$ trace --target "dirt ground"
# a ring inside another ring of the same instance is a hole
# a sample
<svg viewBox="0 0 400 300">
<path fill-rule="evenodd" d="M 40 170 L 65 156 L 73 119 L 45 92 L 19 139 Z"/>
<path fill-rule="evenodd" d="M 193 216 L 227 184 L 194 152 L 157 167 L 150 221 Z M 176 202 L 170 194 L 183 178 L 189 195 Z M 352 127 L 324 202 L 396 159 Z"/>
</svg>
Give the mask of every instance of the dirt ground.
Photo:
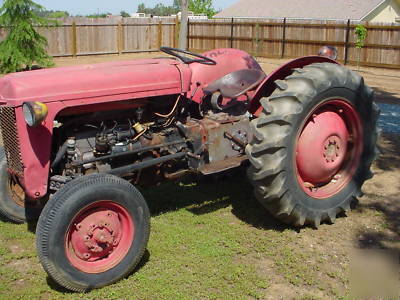
<svg viewBox="0 0 400 300">
<path fill-rule="evenodd" d="M 373 166 L 374 177 L 365 184 L 363 189 L 364 195 L 357 206 L 350 212 L 339 217 L 334 224 L 324 224 L 317 230 L 308 227 L 300 230 L 286 226 L 274 219 L 255 202 L 251 189 L 240 177 L 235 177 L 232 183 L 206 183 L 193 186 L 181 184 L 171 190 L 162 187 L 145 193 L 146 198 L 158 198 L 160 194 L 175 199 L 173 204 L 167 204 L 168 198 L 160 204 L 151 204 L 153 231 L 149 247 L 150 259 L 138 272 L 122 282 L 84 297 L 97 299 L 110 298 L 126 298 L 151 299 L 151 295 L 166 299 L 177 298 L 188 299 L 193 298 L 322 299 L 356 299 L 351 296 L 353 280 L 350 274 L 352 270 L 352 252 L 357 251 L 369 254 L 372 248 L 382 250 L 386 253 L 395 255 L 396 259 L 391 265 L 398 279 L 400 243 L 400 135 L 383 132 L 379 144 L 381 153 Z M 0 269 L 0 277 L 4 290 L 15 297 L 32 294 L 42 298 L 67 297 L 71 295 L 59 290 L 47 279 L 47 285 L 36 261 L 29 267 L 28 275 L 22 278 L 10 276 Z M 400 70 L 369 68 L 362 67 L 360 72 L 367 82 L 376 92 L 378 102 L 400 104 Z M 24 272 L 25 259 L 32 264 L 32 253 L 21 257 L 21 249 L 31 247 L 33 236 L 24 236 L 14 243 L 10 243 L 7 237 L 0 235 L 0 242 L 19 255 L 20 263 L 10 259 L 6 264 L 8 272 Z M 91 57 L 59 58 L 55 60 L 57 66 L 62 66 L 160 56 L 159 52 L 150 54 L 114 55 Z M 196 262 L 197 256 L 190 257 L 196 246 L 207 252 L 213 245 L 213 237 L 219 245 L 224 242 L 223 247 Z M 268 74 L 286 60 L 268 59 L 259 59 L 260 64 Z M 400 299 L 400 289 L 398 280 L 390 299 Z M 373 286 L 378 295 L 373 299 L 383 298 L 388 289 L 381 292 L 378 287 Z M 179 244 L 169 248 L 165 234 Z M 205 242 L 208 249 L 200 245 L 203 234 L 207 235 Z M 183 221 L 183 230 L 175 227 L 177 220 Z M 185 189 L 182 196 L 176 196 L 177 189 Z M 0 231 L 9 229 L 8 225 L 0 224 Z M 0 246 L 0 258 L 7 258 L 6 250 L 2 253 Z M 129 288 L 133 294 L 124 294 L 123 288 Z M 26 291 L 18 295 L 12 288 Z M 198 222 L 192 227 L 202 231 L 191 231 L 192 222 Z M 226 268 L 231 265 L 240 267 L 231 270 Z M 174 259 L 168 262 L 170 250 Z M 191 272 L 181 280 L 180 275 Z M 203 263 L 207 270 L 199 269 Z M 359 299 L 372 299 L 370 295 Z M 207 202 L 203 199 L 218 199 Z M 228 251 L 223 256 L 219 251 Z M 369 264 L 367 258 L 362 265 Z M 165 228 L 173 228 L 168 233 Z M 174 273 L 167 277 L 173 268 Z M 159 254 L 157 246 L 162 248 Z M 158 281 L 162 286 L 158 290 Z M 377 270 L 367 271 L 372 274 Z M 34 284 L 39 289 L 34 291 Z M 202 202 L 196 203 L 198 197 Z M 181 238 L 185 244 L 180 244 Z"/>
</svg>

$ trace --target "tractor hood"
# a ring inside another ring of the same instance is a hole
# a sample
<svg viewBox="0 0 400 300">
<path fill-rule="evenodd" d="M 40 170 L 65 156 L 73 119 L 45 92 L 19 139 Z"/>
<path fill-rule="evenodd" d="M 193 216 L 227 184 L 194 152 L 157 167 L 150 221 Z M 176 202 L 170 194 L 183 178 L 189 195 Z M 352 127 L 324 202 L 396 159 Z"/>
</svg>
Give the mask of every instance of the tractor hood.
<svg viewBox="0 0 400 300">
<path fill-rule="evenodd" d="M 47 69 L 10 74 L 0 79 L 0 104 L 5 105 L 18 106 L 27 101 L 36 101 L 47 102 L 104 98 L 111 100 L 154 96 L 158 95 L 175 94 L 187 91 L 189 87 L 190 77 L 190 69 L 174 59 L 144 59 L 138 60 L 106 63 Z"/>
</svg>

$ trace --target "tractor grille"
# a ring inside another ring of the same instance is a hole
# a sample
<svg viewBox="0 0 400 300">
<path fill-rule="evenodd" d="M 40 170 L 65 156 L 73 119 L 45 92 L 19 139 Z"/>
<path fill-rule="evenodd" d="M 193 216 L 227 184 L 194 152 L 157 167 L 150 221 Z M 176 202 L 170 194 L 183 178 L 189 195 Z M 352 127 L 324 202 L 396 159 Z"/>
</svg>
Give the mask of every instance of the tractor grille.
<svg viewBox="0 0 400 300">
<path fill-rule="evenodd" d="M 23 176 L 23 166 L 18 135 L 16 124 L 16 119 L 15 112 L 14 108 L 10 107 L 2 107 L 0 112 L 1 130 L 4 145 L 5 155 L 7 159 L 8 168 L 14 173 L 19 176 Z"/>
</svg>

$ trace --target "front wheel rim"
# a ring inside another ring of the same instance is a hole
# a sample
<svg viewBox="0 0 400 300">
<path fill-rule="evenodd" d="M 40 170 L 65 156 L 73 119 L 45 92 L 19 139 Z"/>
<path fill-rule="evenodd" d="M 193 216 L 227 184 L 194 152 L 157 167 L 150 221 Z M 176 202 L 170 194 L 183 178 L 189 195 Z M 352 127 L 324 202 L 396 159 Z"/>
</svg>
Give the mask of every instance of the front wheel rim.
<svg viewBox="0 0 400 300">
<path fill-rule="evenodd" d="M 19 207 L 24 208 L 25 206 L 25 194 L 24 190 L 17 180 L 16 180 L 9 175 L 8 183 L 9 193 L 11 197 L 11 200 Z"/>
<path fill-rule="evenodd" d="M 296 172 L 297 180 L 303 191 L 310 197 L 320 199 L 325 199 L 337 194 L 344 189 L 353 177 L 359 164 L 363 148 L 363 133 L 360 116 L 353 106 L 346 101 L 341 99 L 332 99 L 322 103 L 312 110 L 305 122 L 298 137 L 296 145 Z"/>
<path fill-rule="evenodd" d="M 109 270 L 119 264 L 127 254 L 132 245 L 134 239 L 135 229 L 134 223 L 132 218 L 128 211 L 120 204 L 110 201 L 105 200 L 96 202 L 87 206 L 79 211 L 72 220 L 68 228 L 65 239 L 65 247 L 66 255 L 70 263 L 77 269 L 86 273 L 101 273 Z"/>
</svg>

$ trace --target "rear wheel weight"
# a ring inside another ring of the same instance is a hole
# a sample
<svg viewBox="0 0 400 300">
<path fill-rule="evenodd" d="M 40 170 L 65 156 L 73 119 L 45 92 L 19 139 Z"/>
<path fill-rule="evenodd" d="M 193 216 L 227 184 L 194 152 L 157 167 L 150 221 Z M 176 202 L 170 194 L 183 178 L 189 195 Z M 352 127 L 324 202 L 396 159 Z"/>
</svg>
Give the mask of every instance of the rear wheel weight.
<svg viewBox="0 0 400 300">
<path fill-rule="evenodd" d="M 330 63 L 316 63 L 295 71 L 283 81 L 277 82 L 277 88 L 270 97 L 261 100 L 264 109 L 258 118 L 251 122 L 255 138 L 246 148 L 246 152 L 252 164 L 248 171 L 249 178 L 254 186 L 256 198 L 276 217 L 287 223 L 298 226 L 310 223 L 316 227 L 323 221 L 334 222 L 338 213 L 349 210 L 351 201 L 360 195 L 361 187 L 365 180 L 371 177 L 370 167 L 376 155 L 377 128 L 376 123 L 379 112 L 373 101 L 373 93 L 358 74 L 338 65 Z"/>
<path fill-rule="evenodd" d="M 37 236 L 36 242 L 39 259 L 47 273 L 60 285 L 70 290 L 81 292 L 105 286 L 115 282 L 129 274 L 139 262 L 143 255 L 149 238 L 150 226 L 150 219 L 148 207 L 139 191 L 128 182 L 112 175 L 96 174 L 78 178 L 67 184 L 48 201 L 39 219 L 36 232 Z"/>
</svg>

